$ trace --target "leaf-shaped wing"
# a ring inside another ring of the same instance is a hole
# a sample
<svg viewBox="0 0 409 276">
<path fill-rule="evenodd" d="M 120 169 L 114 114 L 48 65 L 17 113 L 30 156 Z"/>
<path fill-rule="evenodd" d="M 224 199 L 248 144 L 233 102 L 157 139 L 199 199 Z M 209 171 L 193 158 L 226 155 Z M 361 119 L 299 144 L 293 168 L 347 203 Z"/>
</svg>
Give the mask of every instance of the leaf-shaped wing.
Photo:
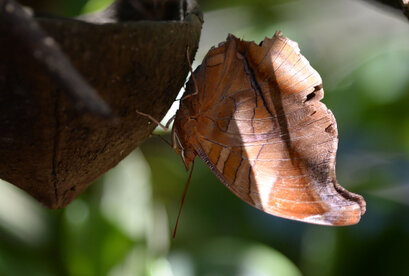
<svg viewBox="0 0 409 276">
<path fill-rule="evenodd" d="M 337 147 L 337 128 L 335 118 L 329 109 L 319 101 L 323 98 L 322 82 L 320 76 L 300 53 L 296 43 L 284 37 L 278 31 L 272 39 L 265 39 L 261 45 L 240 40 L 230 35 L 225 43 L 216 48 L 210 50 L 201 66 L 195 72 L 199 90 L 197 99 L 192 98 L 186 105 L 193 109 L 196 122 L 196 130 L 193 137 L 189 140 L 197 153 L 228 188 L 246 202 L 270 214 L 286 218 L 319 224 L 332 225 L 348 225 L 357 223 L 365 210 L 365 202 L 361 196 L 348 192 L 338 184 L 335 175 L 335 159 Z"/>
</svg>

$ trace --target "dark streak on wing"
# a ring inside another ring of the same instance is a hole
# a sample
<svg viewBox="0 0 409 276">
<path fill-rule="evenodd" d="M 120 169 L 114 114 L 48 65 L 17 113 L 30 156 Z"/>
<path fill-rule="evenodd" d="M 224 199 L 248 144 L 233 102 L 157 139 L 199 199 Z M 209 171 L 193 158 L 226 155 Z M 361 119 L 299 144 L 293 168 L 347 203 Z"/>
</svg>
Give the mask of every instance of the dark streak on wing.
<svg viewBox="0 0 409 276">
<path fill-rule="evenodd" d="M 250 66 L 249 65 L 246 57 L 243 58 L 245 59 L 243 59 L 246 72 L 248 72 L 249 76 L 250 76 L 251 84 L 252 88 L 256 91 L 255 92 L 259 94 L 267 111 L 268 111 L 271 117 L 275 117 L 274 116 L 271 110 L 269 109 L 267 104 L 265 100 L 260 87 L 256 79 L 254 72 Z"/>
</svg>

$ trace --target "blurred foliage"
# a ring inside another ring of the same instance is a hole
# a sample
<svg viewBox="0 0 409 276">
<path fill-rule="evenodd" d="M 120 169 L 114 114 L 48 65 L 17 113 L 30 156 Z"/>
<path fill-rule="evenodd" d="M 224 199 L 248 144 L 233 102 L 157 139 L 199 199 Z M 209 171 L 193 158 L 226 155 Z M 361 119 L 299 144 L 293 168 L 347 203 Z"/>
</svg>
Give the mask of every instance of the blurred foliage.
<svg viewBox="0 0 409 276">
<path fill-rule="evenodd" d="M 295 1 L 206 0 L 201 2 L 206 17 L 201 42 L 195 65 L 199 63 L 209 48 L 223 40 L 231 32 L 245 39 L 259 41 L 266 36 L 271 37 L 278 28 L 299 44 L 302 52 L 320 73 L 324 81 L 325 97 L 324 101 L 337 117 L 340 139 L 337 160 L 337 173 L 339 182 L 350 190 L 364 195 L 368 205 L 367 212 L 357 226 L 335 228 L 305 224 L 286 220 L 267 215 L 245 204 L 227 190 L 201 161 L 197 161 L 180 222 L 178 235 L 174 241 L 170 239 L 187 175 L 182 162 L 172 149 L 157 138 L 152 138 L 95 183 L 85 193 L 63 210 L 49 211 L 13 186 L 0 181 L 0 275 L 73 275 L 77 276 L 110 275 L 175 275 L 179 276 L 202 275 L 280 275 L 409 275 L 409 157 L 409 23 L 406 19 L 359 1 L 327 1 L 323 0 Z M 106 0 L 34 1 L 27 0 L 22 2 L 36 4 L 38 9 L 68 16 L 93 11 L 110 3 Z M 169 113 L 174 113 L 177 103 Z"/>
</svg>

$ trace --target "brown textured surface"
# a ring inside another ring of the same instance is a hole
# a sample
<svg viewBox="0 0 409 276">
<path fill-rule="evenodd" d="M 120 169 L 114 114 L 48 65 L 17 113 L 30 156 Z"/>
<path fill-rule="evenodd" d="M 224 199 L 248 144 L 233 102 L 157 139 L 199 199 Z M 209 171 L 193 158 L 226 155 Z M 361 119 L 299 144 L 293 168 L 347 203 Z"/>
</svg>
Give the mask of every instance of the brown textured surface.
<svg viewBox="0 0 409 276">
<path fill-rule="evenodd" d="M 186 47 L 190 47 L 190 59 L 194 57 L 199 41 L 201 26 L 200 15 L 191 14 L 182 21 L 151 22 L 147 21 L 112 24 L 96 25 L 69 19 L 38 19 L 39 22 L 46 32 L 56 40 L 76 68 L 110 106 L 118 118 L 114 122 L 79 113 L 38 63 L 27 52 L 26 48 L 7 34 L 7 26 L 0 26 L 0 178 L 10 182 L 25 190 L 51 209 L 65 206 L 84 190 L 99 176 L 114 166 L 150 135 L 155 125 L 146 125 L 146 119 L 136 114 L 135 110 L 144 111 L 159 119 L 165 115 L 184 82 L 189 70 L 186 58 Z"/>
<path fill-rule="evenodd" d="M 193 79 L 189 81 L 185 95 L 175 121 L 175 129 L 179 148 L 187 168 L 198 154 L 221 181 L 234 193 L 244 201 L 270 214 L 282 217 L 311 223 L 329 225 L 348 225 L 357 223 L 365 210 L 365 202 L 361 196 L 349 192 L 337 184 L 335 173 L 335 158 L 338 142 L 336 121 L 330 110 L 320 101 L 323 97 L 322 81 L 319 75 L 299 52 L 298 45 L 277 32 L 272 39 L 265 39 L 260 46 L 252 42 L 242 41 L 230 35 L 226 42 L 210 50 L 203 62 L 194 73 L 198 91 L 196 95 Z"/>
</svg>

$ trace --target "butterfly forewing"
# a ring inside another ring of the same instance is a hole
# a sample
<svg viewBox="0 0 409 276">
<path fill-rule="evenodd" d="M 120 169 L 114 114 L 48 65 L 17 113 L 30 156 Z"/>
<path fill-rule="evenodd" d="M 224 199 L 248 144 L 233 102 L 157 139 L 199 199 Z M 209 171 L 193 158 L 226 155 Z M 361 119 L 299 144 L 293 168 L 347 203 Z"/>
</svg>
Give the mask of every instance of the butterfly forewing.
<svg viewBox="0 0 409 276">
<path fill-rule="evenodd" d="M 336 225 L 347 225 L 357 223 L 365 210 L 365 203 L 360 196 L 350 193 L 338 185 L 335 176 L 335 157 L 337 146 L 337 131 L 335 119 L 330 110 L 321 101 L 323 94 L 320 76 L 300 53 L 297 44 L 278 33 L 271 39 L 265 39 L 260 46 L 252 42 L 242 41 L 230 35 L 225 43 L 209 51 L 202 64 L 194 73 L 199 89 L 197 97 L 188 98 L 182 102 L 176 124 L 176 130 L 187 150 L 191 149 L 202 158 L 220 180 L 234 193 L 248 203 L 270 214 L 286 218 L 319 224 Z M 183 120 L 192 121 L 191 117 L 195 121 L 188 126 L 193 129 L 187 130 Z M 187 89 L 192 89 L 192 79 Z"/>
</svg>

